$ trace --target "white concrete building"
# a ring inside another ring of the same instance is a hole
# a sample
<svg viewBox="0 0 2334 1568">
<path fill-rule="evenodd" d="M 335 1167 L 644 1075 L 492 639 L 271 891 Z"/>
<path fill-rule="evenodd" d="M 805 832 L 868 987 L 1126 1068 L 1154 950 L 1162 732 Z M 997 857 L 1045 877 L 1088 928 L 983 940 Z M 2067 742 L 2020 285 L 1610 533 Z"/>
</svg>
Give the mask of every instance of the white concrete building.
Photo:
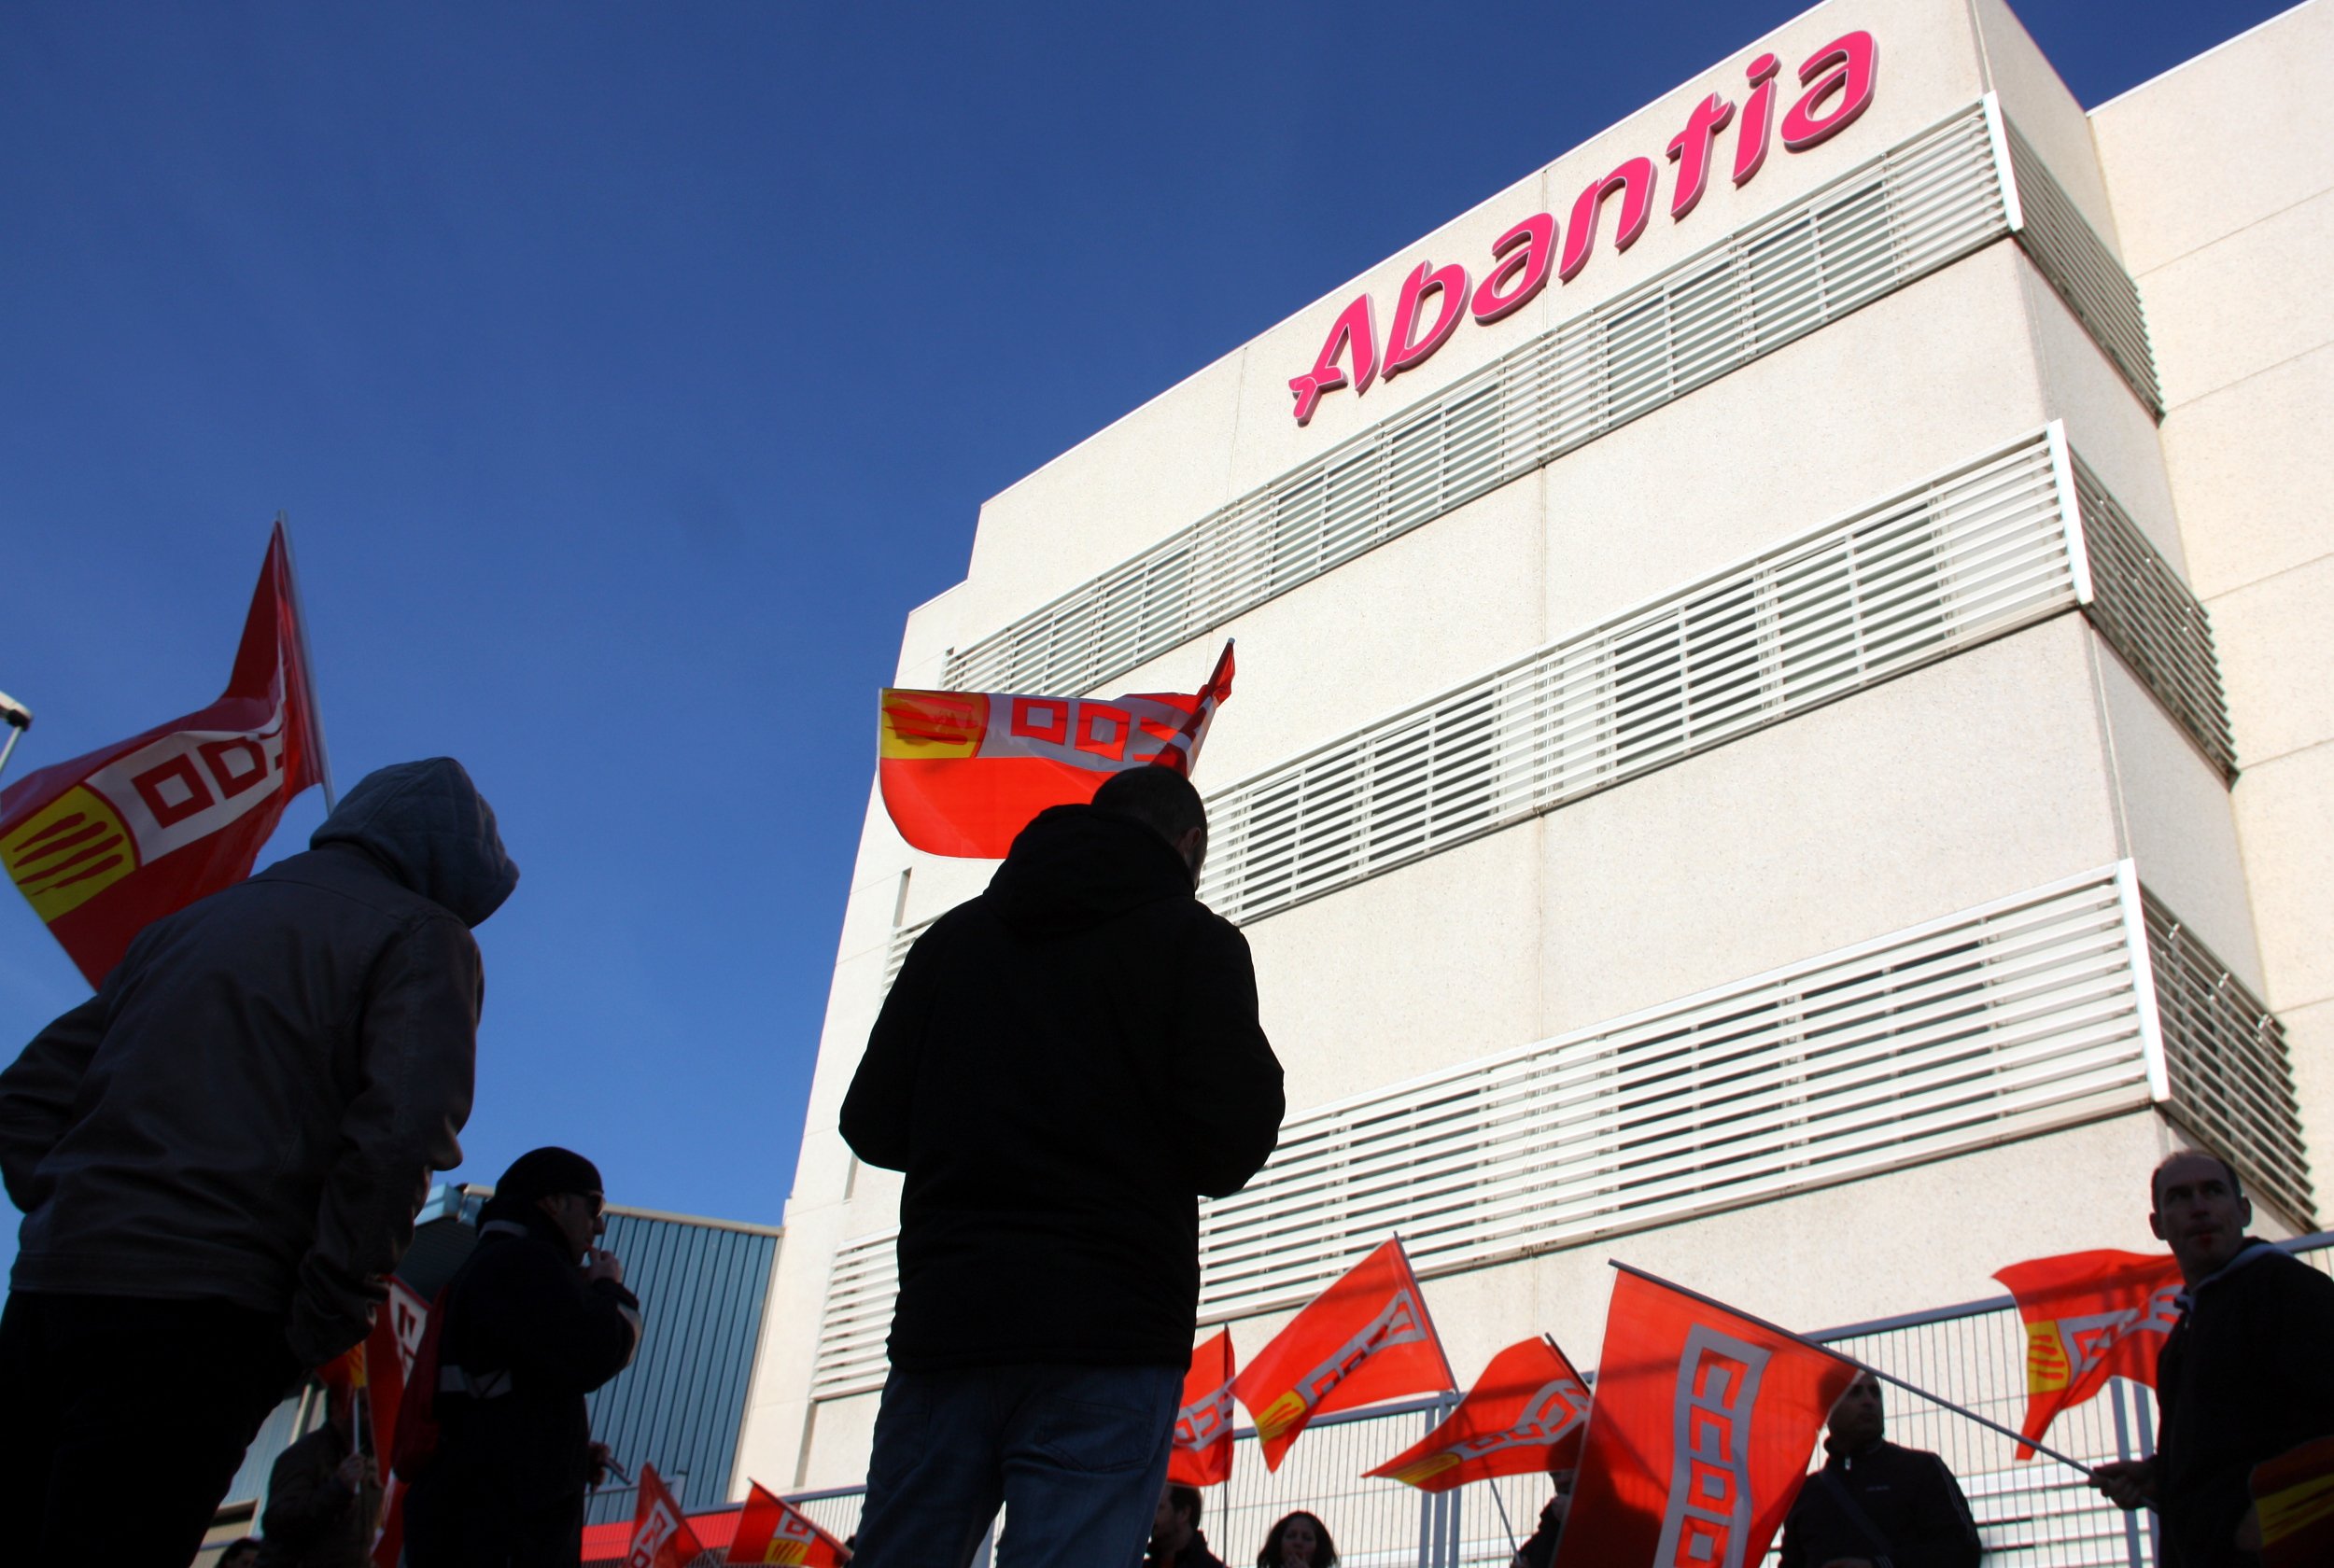
<svg viewBox="0 0 2334 1568">
<path fill-rule="evenodd" d="M 1049 463 L 983 507 L 967 579 L 908 618 L 899 685 L 1095 694 L 1195 687 L 1228 632 L 1240 639 L 1240 679 L 1198 770 L 1216 829 L 1202 896 L 1246 931 L 1292 1106 L 1280 1152 L 1246 1192 L 1206 1210 L 1202 1315 L 1250 1353 L 1312 1293 L 1393 1230 L 1404 1235 L 1462 1379 L 1502 1346 L 1542 1330 L 1593 1363 L 1615 1256 L 1809 1329 L 1992 1295 L 1995 1267 L 2080 1247 L 2145 1248 L 2144 1173 L 2170 1147 L 2201 1142 L 2236 1162 L 2271 1236 L 2315 1228 L 2310 1172 L 2334 1135 L 2334 0 L 2314 0 L 2087 114 L 1998 0 L 1829 0 L 1427 236 Z M 982 887 L 993 864 L 920 856 L 869 805 L 738 1475 L 801 1490 L 860 1480 L 883 1367 L 898 1179 L 851 1158 L 835 1117 L 891 973 L 925 922 Z M 1290 385 L 1328 357 L 1341 376 L 1300 424 Z M 1551 236 L 1545 287 L 1513 301 Z M 1451 302 L 1448 337 L 1403 365 Z"/>
</svg>

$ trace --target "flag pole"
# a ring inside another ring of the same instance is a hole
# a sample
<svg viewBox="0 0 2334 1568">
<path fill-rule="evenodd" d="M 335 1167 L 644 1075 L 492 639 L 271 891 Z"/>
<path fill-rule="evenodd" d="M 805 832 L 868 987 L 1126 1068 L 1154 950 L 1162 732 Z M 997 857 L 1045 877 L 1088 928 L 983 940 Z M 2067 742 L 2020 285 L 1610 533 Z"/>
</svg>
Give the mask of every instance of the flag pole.
<svg viewBox="0 0 2334 1568">
<path fill-rule="evenodd" d="M 317 697 L 315 669 L 307 635 L 307 618 L 301 594 L 288 512 L 280 509 L 274 523 L 284 541 L 287 567 L 287 584 L 293 609 L 294 627 L 302 668 L 308 730 L 315 748 L 328 817 L 336 807 L 337 800 Z"/>
<path fill-rule="evenodd" d="M 1610 1258 L 1610 1266 L 1737 1317 L 1852 1365 L 1877 1379 L 1912 1393 L 2071 1467 L 2089 1478 L 2093 1468 L 2020 1433 L 1863 1362 L 1736 1307 Z"/>
<path fill-rule="evenodd" d="M 7 736 L 5 743 L 0 745 L 0 775 L 4 775 L 8 761 L 19 740 L 33 721 L 31 709 L 0 692 L 0 722 L 5 722 Z"/>
<path fill-rule="evenodd" d="M 1405 1276 L 1413 1289 L 1413 1295 L 1443 1368 L 1447 1393 L 1459 1393 L 1455 1378 L 1414 1271 L 1399 1231 L 1391 1233 Z"/>
<path fill-rule="evenodd" d="M 1505 1533 L 1511 1547 L 1511 1558 L 1521 1555 L 1521 1550 L 1511 1521 L 1497 1486 L 1497 1477 L 1484 1477 L 1493 1497 Z"/>
</svg>

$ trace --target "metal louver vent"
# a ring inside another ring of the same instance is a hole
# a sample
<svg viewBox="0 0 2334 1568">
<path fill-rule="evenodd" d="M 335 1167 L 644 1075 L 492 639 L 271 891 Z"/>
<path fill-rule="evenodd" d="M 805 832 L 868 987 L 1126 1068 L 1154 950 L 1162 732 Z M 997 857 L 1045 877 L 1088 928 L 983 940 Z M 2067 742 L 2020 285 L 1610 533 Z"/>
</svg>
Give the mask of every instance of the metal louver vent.
<svg viewBox="0 0 2334 1568">
<path fill-rule="evenodd" d="M 2314 1223 L 2312 1190 L 2303 1151 L 2291 1065 L 2281 1024 L 2172 914 L 2151 896 L 2144 901 L 2144 920 L 2165 1051 L 2166 1079 L 2158 1092 L 2175 1116 L 2236 1166 L 2249 1188 L 2277 1203 L 2293 1221 L 2305 1226 Z"/>
<path fill-rule="evenodd" d="M 1986 113 L 1975 106 L 1606 303 L 1540 335 L 1489 365 L 1178 532 L 1136 557 L 951 656 L 944 679 L 955 689 L 1082 692 L 1564 454 L 2009 232 Z"/>
<path fill-rule="evenodd" d="M 2071 607 L 2075 602 L 2053 432 L 2046 430 L 1653 604 L 1568 638 L 1493 674 L 1210 797 L 1212 842 L 1201 896 L 1225 917 L 1244 924 L 1523 820 Z"/>
<path fill-rule="evenodd" d="M 1214 845 L 1200 892 L 1216 911 L 1243 925 L 1502 829 L 2077 605 L 2226 779 L 2234 776 L 2233 752 L 2206 611 L 2053 427 L 1710 578 L 1210 796 Z M 929 920 L 895 930 L 885 957 L 886 988 Z"/>
<path fill-rule="evenodd" d="M 2163 405 L 2137 286 L 2084 218 L 2027 140 L 2005 119 L 2002 127 L 2014 175 L 2019 214 L 2016 228 L 2019 244 L 2155 418 L 2161 419 Z"/>
<path fill-rule="evenodd" d="M 810 1396 L 817 1400 L 880 1386 L 889 1365 L 885 1347 L 898 1280 L 893 1240 L 897 1233 L 893 1230 L 845 1242 L 837 1253 L 828 1282 L 817 1344 Z"/>
<path fill-rule="evenodd" d="M 2221 969 L 2151 907 L 2143 931 L 2138 877 L 2126 861 L 1692 997 L 1290 1117 L 1272 1158 L 1241 1194 L 1202 1204 L 1202 1320 L 1229 1319 L 1301 1302 L 1391 1231 L 1399 1231 L 1423 1274 L 1444 1273 L 1937 1158 L 2167 1099 L 2177 1114 L 2234 1123 L 2241 1141 L 2201 1126 L 2248 1173 L 2306 1194 L 2289 1074 L 2273 1031 Z M 813 1385 L 818 1397 L 879 1384 L 893 1231 L 851 1240 L 837 1256 Z"/>
<path fill-rule="evenodd" d="M 2072 458 L 2072 480 L 2077 497 L 2090 587 L 2087 607 L 2091 622 L 2228 782 L 2238 771 L 2231 730 L 2207 610 L 2084 463 Z"/>
<path fill-rule="evenodd" d="M 1269 1165 L 1238 1195 L 1202 1206 L 1202 1319 L 1236 1316 L 1301 1298 L 1396 1229 L 1423 1273 L 1447 1272 L 1619 1229 L 1635 1228 L 1920 1161 L 2148 1102 L 2148 1079 L 2116 867 L 2113 867 L 1796 966 L 1290 1119 Z"/>
</svg>

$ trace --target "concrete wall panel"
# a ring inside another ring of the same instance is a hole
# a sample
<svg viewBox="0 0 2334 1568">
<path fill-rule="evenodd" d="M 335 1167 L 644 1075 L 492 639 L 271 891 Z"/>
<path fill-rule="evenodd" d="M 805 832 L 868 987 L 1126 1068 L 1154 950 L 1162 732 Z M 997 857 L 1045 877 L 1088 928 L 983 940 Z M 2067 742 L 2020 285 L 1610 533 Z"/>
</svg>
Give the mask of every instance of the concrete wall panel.
<svg viewBox="0 0 2334 1568">
<path fill-rule="evenodd" d="M 2325 91 L 2326 63 L 2334 56 L 2334 5 L 2310 0 L 2093 110 L 2090 119 L 2128 267 L 2144 275 L 2313 194 L 2334 188 L 2334 98 Z"/>
<path fill-rule="evenodd" d="M 2321 346 L 2170 412 L 2162 427 L 2166 460 L 2197 592 L 2207 599 L 2323 557 L 2334 547 L 2334 533 L 2327 528 L 2327 497 L 2334 497 L 2334 442 L 2321 438 L 2334 427 L 2334 346 Z"/>
<path fill-rule="evenodd" d="M 2090 644 L 2118 792 L 2118 816 L 2127 853 L 2136 861 L 2143 883 L 2176 913 L 2257 997 L 2262 993 L 2263 981 L 2228 785 L 2115 652 L 2095 637 Z"/>
</svg>

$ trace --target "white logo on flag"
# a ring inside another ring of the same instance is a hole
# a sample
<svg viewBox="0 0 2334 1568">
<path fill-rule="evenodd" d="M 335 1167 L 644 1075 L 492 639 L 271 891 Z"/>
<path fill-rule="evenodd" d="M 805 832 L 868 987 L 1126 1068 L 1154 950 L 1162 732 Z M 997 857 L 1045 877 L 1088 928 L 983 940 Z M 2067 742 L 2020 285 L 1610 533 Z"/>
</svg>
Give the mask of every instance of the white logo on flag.
<svg viewBox="0 0 2334 1568">
<path fill-rule="evenodd" d="M 1294 1390 L 1307 1409 L 1315 1407 L 1326 1395 L 1370 1357 L 1397 1345 L 1425 1341 L 1427 1336 L 1423 1321 L 1408 1287 L 1397 1289 L 1386 1305 L 1369 1324 L 1350 1337 L 1342 1348 L 1297 1383 Z"/>
<path fill-rule="evenodd" d="M 1743 1568 L 1751 1517 L 1752 1487 L 1749 1467 L 1753 1414 L 1759 1384 L 1771 1351 L 1697 1323 L 1690 1333 L 1679 1365 L 1673 1408 L 1673 1460 L 1667 1504 L 1654 1563 L 1659 1568 Z"/>
<path fill-rule="evenodd" d="M 663 1497 L 651 1502 L 648 1515 L 637 1525 L 625 1568 L 654 1568 L 662 1548 L 680 1530 L 681 1520 L 671 1505 Z"/>
<path fill-rule="evenodd" d="M 1173 1439 L 1175 1448 L 1190 1450 L 1204 1449 L 1231 1429 L 1233 1421 L 1232 1382 L 1226 1381 L 1211 1393 L 1178 1410 Z"/>
<path fill-rule="evenodd" d="M 1585 1421 L 1589 1401 L 1583 1386 L 1570 1379 L 1559 1379 L 1543 1385 L 1534 1395 L 1512 1426 L 1497 1433 L 1463 1441 L 1445 1450 L 1464 1463 L 1515 1447 L 1553 1445 Z"/>
<path fill-rule="evenodd" d="M 2139 1309 L 2123 1309 L 2109 1312 L 2061 1319 L 2056 1323 L 2069 1369 L 2068 1381 L 2074 1382 L 2094 1368 L 2107 1354 L 2130 1336 L 2146 1331 L 2167 1336 L 2178 1322 L 2179 1310 L 2176 1300 L 2180 1286 L 2169 1283 L 2151 1295 L 2144 1316 Z"/>
<path fill-rule="evenodd" d="M 280 702 L 274 718 L 263 729 L 248 732 L 182 731 L 162 737 L 92 773 L 85 782 L 113 806 L 137 844 L 140 864 L 150 864 L 160 857 L 220 830 L 275 795 L 283 786 L 283 712 Z"/>
</svg>

